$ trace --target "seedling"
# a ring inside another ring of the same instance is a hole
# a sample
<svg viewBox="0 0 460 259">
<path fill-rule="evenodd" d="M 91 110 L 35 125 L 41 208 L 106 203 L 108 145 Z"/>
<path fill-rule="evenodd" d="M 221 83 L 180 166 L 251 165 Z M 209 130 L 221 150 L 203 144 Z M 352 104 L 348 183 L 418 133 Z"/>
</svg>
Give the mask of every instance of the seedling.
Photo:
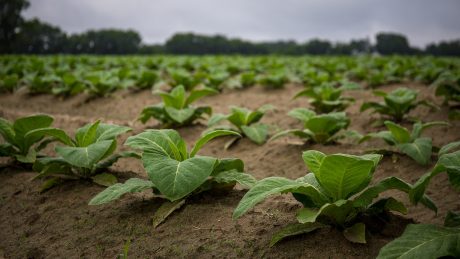
<svg viewBox="0 0 460 259">
<path fill-rule="evenodd" d="M 191 104 L 202 97 L 218 93 L 215 89 L 207 88 L 193 90 L 187 95 L 184 87 L 180 85 L 176 87 L 169 93 L 161 91 L 156 92 L 155 94 L 160 95 L 163 101 L 162 103 L 144 108 L 140 115 L 139 120 L 144 124 L 152 117 L 161 122 L 162 126 L 166 128 L 169 127 L 178 127 L 192 124 L 196 120 L 202 117 L 203 114 L 208 114 L 209 116 L 212 114 L 212 110 L 210 106 L 196 107 L 192 106 Z"/>
<path fill-rule="evenodd" d="M 219 136 L 232 135 L 239 135 L 235 132 L 223 130 L 212 131 L 205 134 L 196 142 L 190 152 L 187 149 L 186 143 L 176 131 L 163 129 L 164 130 L 148 130 L 135 136 L 129 137 L 125 144 L 131 147 L 142 151 L 142 162 L 150 180 L 145 180 L 137 178 L 131 178 L 124 183 L 111 186 L 94 197 L 88 204 L 97 205 L 110 202 L 119 198 L 124 194 L 138 192 L 152 188 L 155 195 L 167 200 L 160 208 L 154 217 L 154 227 L 158 225 L 171 213 L 184 204 L 186 197 L 213 189 L 231 189 L 237 183 L 250 188 L 256 181 L 251 175 L 243 173 L 245 164 L 239 159 L 219 159 L 207 156 L 198 156 L 197 152 L 209 141 Z"/>
<path fill-rule="evenodd" d="M 346 90 L 355 90 L 360 89 L 359 85 L 355 83 L 347 82 L 343 83 L 340 87 L 335 87 L 334 83 L 326 82 L 318 86 L 309 88 L 304 90 L 300 92 L 295 95 L 294 99 L 303 96 L 309 97 L 308 102 L 314 107 L 315 111 L 319 113 L 327 113 L 335 111 L 342 111 L 346 109 L 352 102 L 353 104 L 354 99 L 349 97 L 343 97 L 342 92 Z"/>
<path fill-rule="evenodd" d="M 405 154 L 410 157 L 418 163 L 422 165 L 430 164 L 432 152 L 432 142 L 431 138 L 421 137 L 422 132 L 430 127 L 439 126 L 449 126 L 450 124 L 442 121 L 425 123 L 418 122 L 413 125 L 413 127 L 411 134 L 408 129 L 390 121 L 383 122 L 389 131 L 383 131 L 368 134 L 361 138 L 361 143 L 372 138 L 382 138 L 387 144 L 396 148 L 396 150 L 391 149 L 386 151 L 393 152 L 399 152 Z"/>
<path fill-rule="evenodd" d="M 31 131 L 25 136 L 29 138 L 41 138 L 48 135 L 66 146 L 56 146 L 55 151 L 58 157 L 47 157 L 39 158 L 34 164 L 33 169 L 40 173 L 33 179 L 42 178 L 49 179 L 42 185 L 42 191 L 48 190 L 65 179 L 89 179 L 100 185 L 109 186 L 117 182 L 116 176 L 106 173 L 106 169 L 122 157 L 134 157 L 139 156 L 133 152 L 126 152 L 114 154 L 117 147 L 116 137 L 119 135 L 131 130 L 130 128 L 121 126 L 100 123 L 100 121 L 96 121 L 81 128 L 77 129 L 74 140 L 68 136 L 64 130 L 55 128 L 42 128 Z"/>
<path fill-rule="evenodd" d="M 398 88 L 390 93 L 386 93 L 382 91 L 373 91 L 374 95 L 379 96 L 384 98 L 384 102 L 364 102 L 360 109 L 361 112 L 369 109 L 373 109 L 373 113 L 378 113 L 382 115 L 388 116 L 397 122 L 402 121 L 407 114 L 412 110 L 421 105 L 427 106 L 434 109 L 438 109 L 435 105 L 426 100 L 416 101 L 418 92 L 414 90 L 407 88 Z"/>
<path fill-rule="evenodd" d="M 290 111 L 288 115 L 299 120 L 303 123 L 304 127 L 303 129 L 290 129 L 282 131 L 273 136 L 269 141 L 291 134 L 307 141 L 324 144 L 333 142 L 344 136 L 336 133 L 347 128 L 350 122 L 349 118 L 346 116 L 345 112 L 335 112 L 317 115 L 314 111 L 304 108 L 297 108 Z"/>
<path fill-rule="evenodd" d="M 6 156 L 11 157 L 20 162 L 25 163 L 34 163 L 37 155 L 37 152 L 44 148 L 51 140 L 45 140 L 43 136 L 32 136 L 26 135 L 30 132 L 37 129 L 49 127 L 53 122 L 53 118 L 47 115 L 33 115 L 20 118 L 12 123 L 4 118 L 0 118 L 0 133 L 6 143 L 0 144 L 0 156 Z"/>
<path fill-rule="evenodd" d="M 219 128 L 223 128 L 228 129 L 239 132 L 241 134 L 247 137 L 252 141 L 260 145 L 266 142 L 268 137 L 269 129 L 268 125 L 260 123 L 259 122 L 267 111 L 273 109 L 273 106 L 269 105 L 265 105 L 253 111 L 246 108 L 231 106 L 231 113 L 226 115 L 224 114 L 216 114 L 211 117 L 208 122 L 208 127 Z M 219 125 L 215 127 L 214 126 L 221 122 L 225 120 L 229 122 L 230 126 Z M 227 143 L 226 148 L 230 147 L 238 138 L 236 138 L 231 141 Z"/>
<path fill-rule="evenodd" d="M 307 233 L 328 226 L 333 226 L 342 231 L 345 238 L 352 242 L 359 243 L 366 243 L 366 225 L 360 220 L 366 218 L 381 217 L 391 210 L 406 214 L 407 210 L 403 203 L 392 197 L 375 200 L 383 191 L 394 189 L 407 193 L 412 189 L 411 185 L 395 177 L 390 177 L 382 180 L 371 186 L 370 185 L 374 171 L 382 156 L 375 154 L 359 156 L 340 154 L 326 155 L 318 151 L 311 150 L 303 153 L 303 159 L 311 172 L 303 177 L 293 180 L 281 177 L 271 177 L 258 181 L 244 196 L 233 213 L 233 218 L 237 219 L 257 204 L 269 196 L 275 194 L 292 193 L 295 199 L 305 206 L 297 212 L 297 219 L 299 223 L 289 225 L 273 235 L 270 246 L 287 237 Z M 424 195 L 421 202 L 430 208 L 435 210 L 435 205 Z"/>
</svg>

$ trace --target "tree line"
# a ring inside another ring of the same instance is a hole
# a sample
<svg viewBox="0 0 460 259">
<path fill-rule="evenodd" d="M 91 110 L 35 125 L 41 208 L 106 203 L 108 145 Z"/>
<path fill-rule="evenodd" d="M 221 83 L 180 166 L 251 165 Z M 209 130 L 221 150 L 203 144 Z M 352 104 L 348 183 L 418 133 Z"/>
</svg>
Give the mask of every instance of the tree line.
<svg viewBox="0 0 460 259">
<path fill-rule="evenodd" d="M 29 6 L 28 0 L 5 0 L 0 9 L 0 53 L 7 54 L 56 54 L 60 53 L 73 54 L 189 54 L 193 55 L 214 54 L 230 54 L 253 55 L 271 54 L 288 55 L 349 55 L 363 53 L 379 53 L 383 55 L 420 55 L 449 56 L 460 56 L 460 39 L 429 44 L 426 48 L 422 49 L 410 46 L 407 37 L 401 34 L 388 32 L 377 33 L 374 46 L 368 39 L 356 39 L 349 42 L 332 42 L 321 39 L 314 39 L 301 43 L 293 41 L 253 42 L 235 38 L 228 38 L 222 35 L 203 35 L 192 33 L 176 33 L 163 44 L 143 44 L 142 39 L 138 32 L 131 30 L 110 29 L 92 30 L 76 34 L 68 34 L 56 26 L 41 21 L 36 18 L 25 21 L 20 12 Z"/>
</svg>

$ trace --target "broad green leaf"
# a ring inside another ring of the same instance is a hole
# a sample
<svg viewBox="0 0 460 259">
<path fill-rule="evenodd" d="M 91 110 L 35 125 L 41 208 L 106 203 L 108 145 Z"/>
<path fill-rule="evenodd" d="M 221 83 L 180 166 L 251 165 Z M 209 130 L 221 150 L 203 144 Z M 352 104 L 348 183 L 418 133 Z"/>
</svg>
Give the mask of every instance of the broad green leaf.
<svg viewBox="0 0 460 259">
<path fill-rule="evenodd" d="M 417 258 L 438 258 L 446 256 L 460 257 L 460 232 L 459 228 L 449 228 L 426 224 L 409 224 L 402 235 L 402 236 L 385 245 L 380 251 L 376 259 L 398 258 L 402 259 Z"/>
<path fill-rule="evenodd" d="M 107 168 L 111 166 L 118 161 L 118 159 L 122 158 L 126 158 L 130 157 L 140 159 L 141 157 L 141 155 L 136 152 L 132 151 L 122 151 L 124 152 L 117 153 L 102 161 L 97 164 L 97 168 Z"/>
<path fill-rule="evenodd" d="M 222 121 L 227 119 L 228 117 L 228 115 L 220 114 L 214 114 L 208 121 L 208 127 L 211 127 Z"/>
<path fill-rule="evenodd" d="M 92 198 L 88 205 L 98 205 L 110 202 L 119 198 L 123 195 L 127 193 L 132 193 L 139 192 L 143 191 L 147 189 L 156 188 L 151 181 L 145 180 L 137 178 L 132 178 L 123 183 L 117 183 L 109 187 Z"/>
<path fill-rule="evenodd" d="M 13 129 L 13 125 L 8 121 L 2 118 L 0 118 L 0 133 L 4 139 L 6 141 L 12 144 L 15 144 L 14 138 L 15 140 L 15 133 Z"/>
<path fill-rule="evenodd" d="M 128 127 L 110 124 L 100 123 L 96 131 L 96 141 L 112 140 L 116 138 L 119 135 L 127 132 L 132 130 L 132 129 Z"/>
<path fill-rule="evenodd" d="M 148 130 L 141 133 L 137 135 L 129 137 L 124 144 L 132 148 L 139 149 L 147 153 L 150 153 L 157 156 L 159 158 L 164 157 L 168 157 L 173 158 L 180 161 L 186 158 L 181 150 L 186 149 L 185 143 L 177 131 L 173 130 L 166 129 L 162 130 Z"/>
<path fill-rule="evenodd" d="M 412 143 L 406 143 L 397 145 L 398 149 L 403 153 L 407 155 L 413 159 L 418 163 L 422 165 L 428 165 L 431 159 L 432 149 L 432 142 L 430 138 L 418 138 Z"/>
<path fill-rule="evenodd" d="M 320 216 L 329 218 L 333 222 L 342 226 L 350 216 L 350 214 L 356 213 L 354 209 L 351 201 L 347 200 L 339 200 L 333 203 L 327 203 L 323 205 L 320 209 L 304 208 L 300 209 L 297 213 L 296 217 L 299 223 L 311 223 L 315 222 Z"/>
<path fill-rule="evenodd" d="M 401 126 L 390 121 L 385 121 L 384 123 L 385 125 L 389 130 L 394 138 L 397 142 L 398 143 L 407 143 L 411 140 L 411 136 L 409 132 L 406 128 L 402 127 Z"/>
<path fill-rule="evenodd" d="M 239 172 L 244 172 L 244 163 L 241 159 L 231 158 L 225 158 L 223 159 L 219 159 L 217 164 L 214 169 L 212 174 L 213 176 L 216 175 L 221 172 L 226 171 L 235 170 Z"/>
<path fill-rule="evenodd" d="M 142 159 L 144 167 L 148 174 L 150 179 L 156 187 L 165 197 L 171 201 L 176 201 L 190 194 L 202 184 L 206 181 L 213 171 L 216 160 L 215 158 L 198 156 L 182 161 L 178 161 L 167 157 L 163 157 L 160 159 L 152 153 L 144 153 Z"/>
<path fill-rule="evenodd" d="M 105 141 L 101 141 L 90 145 L 85 147 L 59 147 L 61 146 L 56 147 L 56 153 L 63 157 L 68 163 L 74 166 L 83 168 L 92 169 L 96 164 L 99 160 L 103 158 L 107 151 L 112 145 L 113 140 L 107 140 Z"/>
<path fill-rule="evenodd" d="M 254 142 L 260 145 L 264 143 L 267 139 L 268 135 L 268 126 L 264 124 L 254 124 L 250 126 L 241 126 L 241 128 L 245 136 L 246 136 Z"/>
<path fill-rule="evenodd" d="M 288 115 L 299 120 L 303 122 L 305 122 L 312 118 L 312 117 L 316 115 L 317 114 L 313 111 L 305 108 L 297 108 L 288 112 Z"/>
<path fill-rule="evenodd" d="M 159 104 L 159 105 L 148 106 L 143 109 L 138 119 L 144 124 L 152 117 L 158 120 L 163 123 L 167 120 L 164 109 L 164 105 L 163 104 Z"/>
<path fill-rule="evenodd" d="M 302 157 L 309 170 L 316 175 L 319 174 L 319 170 L 321 165 L 323 161 L 326 156 L 325 154 L 319 151 L 313 150 L 309 150 L 304 152 L 303 151 Z"/>
<path fill-rule="evenodd" d="M 37 154 L 35 150 L 33 149 L 29 149 L 28 153 L 25 155 L 23 155 L 17 154 L 13 156 L 20 162 L 23 163 L 34 163 L 36 159 Z"/>
<path fill-rule="evenodd" d="M 325 225 L 318 223 L 308 223 L 306 224 L 291 224 L 283 228 L 279 231 L 274 234 L 270 242 L 270 247 L 271 247 L 283 239 L 287 237 L 309 233 L 313 231 L 318 229 L 327 227 L 327 225 Z"/>
<path fill-rule="evenodd" d="M 16 135 L 23 136 L 29 132 L 29 131 L 34 130 L 40 128 L 44 128 L 48 127 L 52 124 L 53 120 L 53 118 L 47 115 L 32 115 L 34 116 L 29 116 L 20 118 L 15 121 L 13 125 L 13 128 Z"/>
<path fill-rule="evenodd" d="M 304 194 L 312 198 L 315 202 L 320 203 L 328 199 L 324 197 L 316 187 L 310 184 L 306 183 L 298 182 L 288 179 L 280 177 L 268 177 L 257 182 L 255 186 L 253 187 L 247 192 L 239 203 L 233 214 L 233 219 L 237 219 L 257 204 L 266 198 L 271 195 L 276 194 L 291 192 Z"/>
<path fill-rule="evenodd" d="M 366 244 L 366 237 L 365 224 L 361 223 L 357 223 L 352 226 L 348 228 L 346 228 L 343 232 L 344 237 L 348 240 L 354 243 Z"/>
<path fill-rule="evenodd" d="M 362 185 L 363 182 L 368 181 L 375 167 L 375 165 L 373 161 L 369 159 L 364 159 L 360 157 L 342 154 L 335 154 L 327 156 L 324 158 L 318 171 L 315 175 L 321 185 L 329 194 L 334 200 L 345 199 L 351 195 L 361 190 L 357 189 Z"/>
<path fill-rule="evenodd" d="M 176 122 L 180 124 L 184 123 L 190 119 L 195 113 L 195 109 L 193 108 L 185 108 L 179 109 L 172 107 L 167 106 L 166 105 L 165 110 L 168 115 L 172 119 Z"/>
<path fill-rule="evenodd" d="M 431 122 L 425 123 L 418 122 L 413 125 L 413 129 L 411 134 L 411 138 L 414 139 L 416 139 L 420 137 L 424 130 L 425 130 L 432 127 L 439 126 L 450 126 L 450 124 L 446 122 L 442 121 L 435 121 Z"/>
<path fill-rule="evenodd" d="M 460 141 L 455 141 L 457 142 L 452 142 L 448 144 L 447 144 L 442 147 L 441 148 L 438 153 L 438 156 L 442 156 L 443 155 L 451 152 L 460 147 Z"/>
<path fill-rule="evenodd" d="M 25 135 L 29 132 L 36 129 L 49 127 L 53 123 L 53 118 L 47 115 L 32 115 L 34 116 L 23 117 L 16 120 L 13 124 L 13 129 L 15 133 L 14 137 L 15 137 L 14 143 L 19 147 L 21 153 L 25 154 L 33 144 L 39 141 L 43 136 L 37 136 L 33 137 L 25 138 Z"/>
<path fill-rule="evenodd" d="M 228 171 L 224 171 L 220 172 L 213 176 L 214 181 L 218 183 L 228 183 L 237 182 L 241 185 L 248 188 L 251 188 L 256 184 L 257 180 L 251 175 L 237 171 L 238 170 L 232 170 Z"/>
<path fill-rule="evenodd" d="M 33 138 L 38 136 L 41 137 L 46 135 L 49 136 L 53 137 L 64 144 L 68 146 L 75 146 L 74 142 L 73 141 L 66 133 L 66 132 L 60 129 L 54 128 L 42 128 L 34 130 L 33 130 L 26 134 L 25 137 L 28 138 Z"/>
<path fill-rule="evenodd" d="M 81 147 L 85 147 L 95 142 L 97 134 L 97 130 L 99 126 L 100 122 L 100 120 L 97 121 L 91 124 L 88 124 L 81 128 L 76 131 L 75 137 L 77 144 L 77 146 Z"/>
<path fill-rule="evenodd" d="M 180 199 L 182 200 L 177 200 L 172 202 L 168 201 L 164 201 L 160 207 L 157 210 L 154 215 L 152 220 L 153 228 L 157 227 L 166 220 L 166 218 L 170 215 L 176 210 L 177 210 L 182 207 L 185 203 L 185 199 Z"/>
<path fill-rule="evenodd" d="M 190 153 L 189 157 L 194 157 L 199 150 L 208 142 L 213 139 L 220 136 L 232 135 L 241 136 L 238 132 L 226 130 L 212 130 L 214 131 L 207 132 L 198 139 L 195 144 Z"/>
<path fill-rule="evenodd" d="M 93 182 L 102 186 L 108 187 L 113 185 L 117 183 L 117 178 L 113 174 L 105 173 L 100 173 L 102 174 L 98 174 L 90 178 L 94 181 Z"/>
<path fill-rule="evenodd" d="M 203 97 L 215 94 L 219 93 L 218 92 L 218 91 L 214 89 L 206 87 L 206 88 L 201 89 L 197 90 L 193 90 L 190 94 L 186 99 L 186 101 L 185 105 L 187 106 L 199 99 Z"/>
</svg>

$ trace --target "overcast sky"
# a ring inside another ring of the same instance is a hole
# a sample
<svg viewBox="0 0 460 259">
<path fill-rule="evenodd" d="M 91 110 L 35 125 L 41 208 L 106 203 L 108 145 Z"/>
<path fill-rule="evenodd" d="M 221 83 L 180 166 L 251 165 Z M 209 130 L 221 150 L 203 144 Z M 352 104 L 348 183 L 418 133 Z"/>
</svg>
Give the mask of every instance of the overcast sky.
<svg viewBox="0 0 460 259">
<path fill-rule="evenodd" d="M 88 29 L 111 28 L 133 29 L 139 32 L 146 43 L 162 43 L 173 34 L 177 32 L 193 32 L 207 34 L 219 34 L 257 41 L 294 39 L 301 42 L 315 37 L 335 41 L 346 41 L 352 38 L 362 38 L 369 37 L 372 41 L 376 33 L 382 31 L 401 32 L 409 37 L 411 45 L 422 46 L 434 41 L 460 38 L 460 0 L 301 0 L 30 0 L 31 5 L 24 15 L 29 18 L 36 17 L 55 25 L 59 25 L 64 31 L 72 33 L 84 31 Z"/>
</svg>

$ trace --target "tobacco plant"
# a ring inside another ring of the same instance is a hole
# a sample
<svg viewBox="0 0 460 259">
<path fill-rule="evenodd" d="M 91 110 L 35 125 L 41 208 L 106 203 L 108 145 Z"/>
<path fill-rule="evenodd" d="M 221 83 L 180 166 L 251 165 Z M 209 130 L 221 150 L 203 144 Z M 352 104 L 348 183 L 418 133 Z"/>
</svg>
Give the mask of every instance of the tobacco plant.
<svg viewBox="0 0 460 259">
<path fill-rule="evenodd" d="M 343 136 L 339 132 L 347 128 L 350 122 L 349 118 L 346 116 L 345 112 L 335 112 L 317 115 L 314 111 L 304 108 L 297 108 L 290 111 L 288 115 L 299 120 L 303 123 L 303 129 L 290 129 L 282 131 L 274 135 L 269 141 L 291 134 L 307 141 L 312 141 L 316 143 L 326 144 L 335 141 Z"/>
<path fill-rule="evenodd" d="M 412 110 L 421 105 L 427 106 L 433 109 L 437 108 L 435 105 L 426 100 L 416 101 L 418 92 L 414 90 L 407 88 L 398 88 L 389 93 L 386 93 L 382 91 L 373 91 L 374 95 L 379 96 L 384 98 L 384 102 L 367 102 L 363 103 L 360 109 L 361 112 L 371 109 L 373 110 L 373 113 L 378 113 L 382 115 L 387 116 L 398 122 L 402 121 L 407 114 Z"/>
<path fill-rule="evenodd" d="M 266 142 L 269 133 L 269 129 L 268 125 L 259 122 L 267 111 L 273 109 L 273 106 L 269 105 L 265 105 L 253 111 L 246 108 L 231 106 L 231 114 L 216 114 L 211 117 L 208 122 L 209 127 L 224 129 L 228 129 L 239 132 L 241 134 L 247 137 L 252 141 L 260 145 Z M 216 125 L 223 121 L 228 121 L 230 124 L 230 126 Z M 235 142 L 231 141 L 225 146 L 228 147 Z"/>
<path fill-rule="evenodd" d="M 149 130 L 128 138 L 125 144 L 131 147 L 142 151 L 142 162 L 150 180 L 145 180 L 137 178 L 131 178 L 124 183 L 111 186 L 94 197 L 89 204 L 96 205 L 107 203 L 120 198 L 123 194 L 138 192 L 148 189 L 152 189 L 155 196 L 168 200 L 160 208 L 155 216 L 154 225 L 158 225 L 173 211 L 183 205 L 187 197 L 206 191 L 216 189 L 231 189 L 237 182 L 244 186 L 250 187 L 255 183 L 255 179 L 250 175 L 244 173 L 244 164 L 242 160 L 233 158 L 219 159 L 213 157 L 197 155 L 198 151 L 209 141 L 219 136 L 232 135 L 239 135 L 235 132 L 223 130 L 209 131 L 197 140 L 192 149 L 188 152 L 186 143 L 175 130 L 165 129 L 161 130 Z"/>
<path fill-rule="evenodd" d="M 346 239 L 358 243 L 366 243 L 366 227 L 363 218 L 382 218 L 390 211 L 395 211 L 406 214 L 407 210 L 403 203 L 392 197 L 376 199 L 382 192 L 393 189 L 407 193 L 412 189 L 411 185 L 395 177 L 386 178 L 370 186 L 375 169 L 382 156 L 377 154 L 372 154 L 360 156 L 341 154 L 326 155 L 318 151 L 311 150 L 303 153 L 303 159 L 311 172 L 300 178 L 293 180 L 281 177 L 271 177 L 258 181 L 244 196 L 233 213 L 233 218 L 237 219 L 257 204 L 269 196 L 275 194 L 292 193 L 295 199 L 301 203 L 304 207 L 297 211 L 296 216 L 298 223 L 289 225 L 274 234 L 271 241 L 270 246 L 287 237 L 311 232 L 317 229 L 332 226 L 342 231 Z M 435 209 L 435 205 L 424 195 L 421 202 L 431 209 Z"/>
<path fill-rule="evenodd" d="M 327 113 L 335 111 L 342 111 L 346 109 L 354 100 L 354 99 L 350 97 L 346 97 L 342 96 L 342 92 L 346 90 L 355 90 L 360 89 L 360 86 L 354 83 L 348 82 L 344 82 L 340 87 L 336 87 L 334 83 L 329 82 L 325 82 L 320 85 L 315 87 L 310 87 L 297 93 L 294 98 L 296 98 L 304 96 L 309 98 L 308 100 L 310 104 L 314 107 L 315 111 L 319 113 Z"/>
<path fill-rule="evenodd" d="M 361 138 L 360 142 L 366 141 L 372 138 L 379 138 L 384 140 L 387 144 L 396 148 L 395 150 L 387 150 L 391 152 L 398 152 L 403 153 L 422 165 L 430 164 L 432 152 L 432 142 L 431 138 L 421 137 L 422 132 L 430 127 L 439 126 L 450 126 L 448 123 L 439 121 L 424 123 L 418 122 L 414 124 L 411 132 L 406 128 L 400 125 L 390 121 L 383 122 L 389 131 L 382 131 L 375 133 L 370 133 Z"/>
<path fill-rule="evenodd" d="M 77 129 L 74 140 L 64 130 L 56 128 L 42 128 L 31 131 L 26 134 L 26 137 L 33 138 L 41 138 L 48 135 L 65 146 L 59 145 L 55 147 L 56 157 L 48 157 L 38 158 L 35 162 L 33 168 L 39 174 L 34 178 L 46 178 L 47 180 L 42 187 L 42 192 L 67 179 L 88 179 L 100 185 L 109 186 L 117 182 L 116 176 L 106 172 L 108 168 L 121 157 L 135 157 L 139 155 L 129 151 L 120 153 L 114 153 L 117 147 L 116 137 L 131 130 L 130 128 L 116 125 L 100 123 L 100 120 Z"/>
<path fill-rule="evenodd" d="M 212 108 L 208 106 L 198 107 L 194 107 L 192 103 L 201 98 L 210 95 L 218 93 L 216 90 L 210 88 L 194 89 L 188 94 L 186 93 L 185 88 L 181 85 L 176 87 L 169 93 L 161 91 L 154 93 L 162 97 L 163 102 L 159 104 L 146 107 L 141 113 L 139 119 L 142 123 L 146 123 L 152 117 L 161 122 L 162 126 L 166 128 L 169 127 L 175 127 L 189 125 L 198 119 L 204 114 L 212 115 Z"/>
<path fill-rule="evenodd" d="M 12 123 L 4 118 L 0 118 L 0 135 L 4 138 L 4 143 L 0 144 L 0 156 L 6 156 L 11 157 L 20 162 L 25 163 L 33 163 L 37 157 L 37 152 L 44 148 L 48 144 L 50 140 L 46 140 L 43 136 L 31 136 L 27 133 L 37 129 L 49 127 L 53 122 L 53 118 L 47 115 L 33 115 L 31 116 L 21 117 Z"/>
</svg>

